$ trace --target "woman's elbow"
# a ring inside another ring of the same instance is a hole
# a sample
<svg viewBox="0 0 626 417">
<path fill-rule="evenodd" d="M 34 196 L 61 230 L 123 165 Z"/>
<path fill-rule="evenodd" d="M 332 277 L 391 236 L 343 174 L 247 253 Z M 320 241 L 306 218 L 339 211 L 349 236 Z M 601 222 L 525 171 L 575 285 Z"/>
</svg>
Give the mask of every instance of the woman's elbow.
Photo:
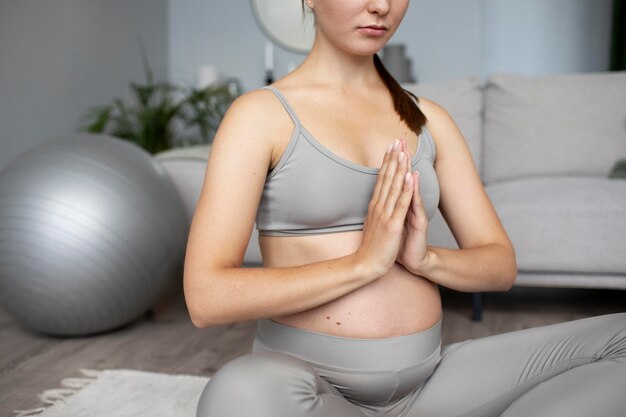
<svg viewBox="0 0 626 417">
<path fill-rule="evenodd" d="M 497 291 L 504 292 L 510 291 L 514 284 L 516 276 L 514 275 L 507 275 L 502 277 L 500 285 Z"/>
<path fill-rule="evenodd" d="M 192 302 L 188 296 L 185 296 L 186 305 L 190 320 L 195 327 L 201 329 L 206 328 L 211 326 L 210 320 L 207 320 L 207 314 L 206 310 L 201 310 L 197 305 Z"/>
<path fill-rule="evenodd" d="M 517 276 L 517 265 L 515 251 L 511 244 L 504 245 L 503 266 L 503 270 L 500 275 L 500 283 L 501 287 L 500 291 L 509 291 L 513 286 L 516 280 Z"/>
<path fill-rule="evenodd" d="M 192 274 L 186 273 L 184 276 L 184 286 L 183 284 L 184 297 L 188 313 L 191 321 L 194 326 L 201 329 L 221 324 L 218 315 L 219 307 L 211 295 L 215 292 L 210 288 L 206 279 L 202 280 L 202 285 L 198 285 L 199 280 L 194 280 Z"/>
<path fill-rule="evenodd" d="M 187 302 L 187 307 L 190 319 L 193 325 L 197 328 L 202 329 L 218 325 L 229 324 L 230 322 L 224 319 L 223 314 L 218 314 L 217 309 L 210 305 L 210 301 L 206 300 L 200 305 Z"/>
<path fill-rule="evenodd" d="M 197 316 L 195 316 L 190 313 L 190 319 L 195 328 L 203 329 L 208 327 L 210 326 L 201 321 L 200 320 Z"/>
</svg>

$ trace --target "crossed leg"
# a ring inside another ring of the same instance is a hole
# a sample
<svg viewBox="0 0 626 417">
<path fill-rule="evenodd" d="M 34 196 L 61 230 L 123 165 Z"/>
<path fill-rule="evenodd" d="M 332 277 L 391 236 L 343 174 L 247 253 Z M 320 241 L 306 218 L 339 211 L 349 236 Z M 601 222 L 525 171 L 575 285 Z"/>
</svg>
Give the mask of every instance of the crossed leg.
<svg viewBox="0 0 626 417">
<path fill-rule="evenodd" d="M 626 313 L 617 313 L 516 331 L 454 344 L 444 347 L 439 365 L 415 397 L 405 417 L 473 417 L 582 416 L 622 416 L 626 411 Z"/>
</svg>

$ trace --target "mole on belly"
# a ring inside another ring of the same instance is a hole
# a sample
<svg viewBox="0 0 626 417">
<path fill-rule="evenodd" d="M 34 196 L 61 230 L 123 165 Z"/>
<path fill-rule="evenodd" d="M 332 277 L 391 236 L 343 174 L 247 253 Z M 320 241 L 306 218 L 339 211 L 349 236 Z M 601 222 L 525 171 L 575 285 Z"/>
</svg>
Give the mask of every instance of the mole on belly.
<svg viewBox="0 0 626 417">
<path fill-rule="evenodd" d="M 336 322 L 336 325 L 341 325 L 341 322 Z"/>
</svg>

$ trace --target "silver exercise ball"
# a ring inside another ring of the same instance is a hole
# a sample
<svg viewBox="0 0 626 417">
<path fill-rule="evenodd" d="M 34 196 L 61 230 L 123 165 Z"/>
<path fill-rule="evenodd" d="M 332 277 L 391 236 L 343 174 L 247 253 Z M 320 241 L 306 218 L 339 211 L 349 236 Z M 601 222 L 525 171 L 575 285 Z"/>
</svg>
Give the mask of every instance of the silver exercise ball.
<svg viewBox="0 0 626 417">
<path fill-rule="evenodd" d="M 91 334 L 113 329 L 134 320 L 151 308 L 168 287 L 172 279 L 181 279 L 187 230 L 185 214 L 179 194 L 169 176 L 149 153 L 133 143 L 103 135 L 80 134 L 72 138 L 43 144 L 17 158 L 0 173 L 0 304 L 24 326 L 48 334 L 70 336 Z"/>
</svg>

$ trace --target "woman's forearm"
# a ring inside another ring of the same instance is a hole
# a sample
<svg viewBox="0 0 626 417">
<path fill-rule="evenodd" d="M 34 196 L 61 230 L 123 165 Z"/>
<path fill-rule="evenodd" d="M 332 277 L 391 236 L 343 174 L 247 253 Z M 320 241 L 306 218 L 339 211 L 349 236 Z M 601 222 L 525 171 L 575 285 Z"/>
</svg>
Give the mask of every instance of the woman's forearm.
<svg viewBox="0 0 626 417">
<path fill-rule="evenodd" d="M 198 327 L 202 327 L 291 314 L 307 310 L 329 302 L 365 285 L 377 278 L 356 255 L 352 254 L 338 258 L 294 267 L 266 268 L 262 267 L 256 268 L 225 267 L 191 273 L 187 270 L 184 280 L 185 297 L 192 322 Z"/>
<path fill-rule="evenodd" d="M 461 249 L 452 249 L 429 246 L 425 263 L 419 271 L 409 271 L 415 274 L 422 276 L 438 284 L 451 289 L 464 292 L 497 291 L 506 291 L 510 289 L 516 277 L 517 269 L 514 250 L 509 246 L 498 243 L 492 243 L 480 247 Z"/>
</svg>

